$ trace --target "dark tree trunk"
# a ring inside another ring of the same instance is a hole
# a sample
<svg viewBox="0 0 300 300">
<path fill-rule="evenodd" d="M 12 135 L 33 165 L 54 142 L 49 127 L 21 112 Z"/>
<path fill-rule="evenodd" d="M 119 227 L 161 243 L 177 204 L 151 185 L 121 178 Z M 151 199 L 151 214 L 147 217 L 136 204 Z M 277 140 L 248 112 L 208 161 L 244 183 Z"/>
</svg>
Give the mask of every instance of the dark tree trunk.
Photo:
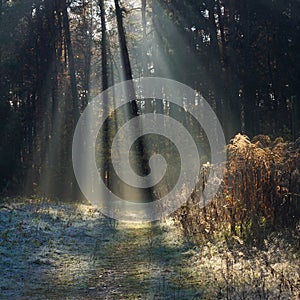
<svg viewBox="0 0 300 300">
<path fill-rule="evenodd" d="M 70 79 L 71 86 L 71 90 L 73 109 L 73 116 L 74 128 L 76 125 L 77 121 L 79 118 L 79 110 L 77 86 L 76 80 L 75 65 L 74 57 L 71 39 L 70 28 L 68 13 L 67 8 L 66 1 L 63 1 L 62 7 L 63 23 L 64 30 L 65 36 L 65 40 L 67 49 L 68 57 L 68 63 Z"/>
<path fill-rule="evenodd" d="M 236 8 L 235 7 L 235 0 L 230 0 L 229 30 L 230 34 L 228 55 L 229 53 L 229 65 L 227 70 L 228 72 L 228 79 L 230 80 L 229 87 L 227 95 L 227 101 L 229 105 L 229 111 L 228 113 L 230 118 L 229 139 L 233 138 L 235 134 L 241 131 L 241 104 L 239 98 L 239 88 L 238 65 L 238 60 L 236 50 L 236 42 L 238 38 L 236 30 L 235 19 L 234 17 Z"/>
<path fill-rule="evenodd" d="M 107 37 L 106 22 L 105 9 L 104 4 L 104 0 L 99 0 L 99 4 L 101 17 L 101 26 L 102 32 L 101 45 L 101 49 L 102 69 L 102 91 L 106 90 L 108 87 L 108 73 L 107 54 Z"/>
<path fill-rule="evenodd" d="M 143 37 L 142 56 L 142 61 L 143 59 L 142 66 L 142 73 L 144 77 L 148 76 L 148 63 L 147 48 L 148 50 L 147 43 L 147 31 L 146 12 L 146 0 L 141 0 L 142 10 L 142 27 Z M 153 110 L 150 99 L 149 99 L 145 101 L 145 107 L 144 109 L 145 113 L 149 113 L 153 111 Z"/>
<path fill-rule="evenodd" d="M 65 62 L 68 69 L 70 80 L 71 99 L 66 96 L 65 109 L 65 120 L 66 124 L 71 123 L 73 127 L 69 126 L 66 126 L 66 131 L 64 134 L 64 143 L 62 149 L 62 162 L 64 170 L 64 193 L 66 197 L 70 197 L 75 200 L 81 195 L 77 183 L 73 170 L 72 165 L 72 136 L 78 120 L 80 116 L 79 105 L 79 100 L 78 96 L 76 75 L 75 62 L 72 43 L 70 29 L 69 14 L 68 16 L 67 4 L 65 0 L 61 1 L 62 23 L 64 33 L 65 55 L 67 55 Z M 72 117 L 68 113 L 68 107 L 70 107 L 69 103 L 71 103 L 72 109 Z"/>
<path fill-rule="evenodd" d="M 138 106 L 136 100 L 136 96 L 133 82 L 132 81 L 133 77 L 127 45 L 126 36 L 123 21 L 122 10 L 119 4 L 119 0 L 114 0 L 115 4 L 117 22 L 118 30 L 119 41 L 121 53 L 121 58 L 122 64 L 125 80 L 131 80 L 127 88 L 127 98 L 131 101 L 130 110 L 131 110 L 129 118 L 138 116 Z M 136 171 L 141 175 L 139 176 L 148 175 L 150 171 L 148 160 L 147 149 L 145 149 L 143 137 L 138 138 L 137 147 L 134 155 L 135 161 L 134 163 Z M 151 188 L 141 194 L 143 199 L 139 199 L 139 201 L 144 201 L 148 202 L 152 200 L 152 192 Z M 133 132 L 134 131 L 140 132 L 140 128 L 132 128 Z M 134 193 L 130 187 L 128 193 L 133 195 Z"/>
<path fill-rule="evenodd" d="M 100 9 L 101 19 L 101 29 L 102 33 L 101 42 L 101 63 L 102 71 L 101 69 L 102 87 L 102 91 L 107 90 L 109 86 L 108 81 L 108 71 L 107 48 L 107 37 L 106 20 L 106 16 L 104 2 L 103 0 L 99 0 L 98 4 Z M 110 144 L 109 145 L 110 135 L 110 127 L 107 120 L 103 123 L 102 144 L 101 144 L 103 155 L 101 169 L 101 176 L 106 185 L 109 187 L 110 183 L 109 179 L 110 177 L 110 171 L 109 162 L 111 159 L 109 148 Z M 109 107 L 109 103 L 106 103 L 108 99 L 104 99 L 103 108 L 104 106 L 104 114 L 108 115 Z"/>
<path fill-rule="evenodd" d="M 142 8 L 142 25 L 143 39 L 142 56 L 143 62 L 142 64 L 143 72 L 142 72 L 144 76 L 147 76 L 148 71 L 147 54 L 147 32 L 146 13 L 146 0 L 142 0 L 142 4 L 141 2 Z"/>
<path fill-rule="evenodd" d="M 159 47 L 163 45 L 164 44 L 161 32 L 160 31 L 160 24 L 159 19 L 158 17 L 160 12 L 159 9 L 159 5 L 158 0 L 152 0 L 152 15 L 153 33 L 152 60 L 154 71 L 155 76 L 162 76 L 162 72 L 161 67 L 159 61 L 159 55 L 160 57 L 159 51 Z M 153 107 L 154 105 L 155 109 L 156 113 L 161 113 L 162 115 L 164 111 L 163 102 L 159 100 L 154 100 Z"/>
<path fill-rule="evenodd" d="M 84 51 L 85 62 L 84 71 L 84 80 L 83 84 L 84 94 L 85 95 L 82 101 L 81 106 L 81 112 L 85 109 L 87 105 L 89 100 L 90 88 L 91 65 L 92 53 L 92 45 L 93 41 L 92 32 L 93 24 L 93 20 L 91 17 L 90 20 L 86 20 L 85 15 L 86 17 L 86 5 L 87 7 L 89 1 L 83 0 L 84 18 L 84 25 L 85 31 L 87 35 L 87 46 L 85 50 Z"/>
<path fill-rule="evenodd" d="M 209 17 L 209 21 L 210 43 L 211 51 L 210 60 L 212 77 L 211 88 L 213 92 L 216 104 L 216 113 L 221 122 L 223 126 L 225 125 L 222 119 L 223 115 L 222 95 L 223 85 L 222 80 L 221 57 L 219 45 L 218 43 L 217 28 L 215 17 L 215 0 L 210 0 L 206 3 L 208 4 Z"/>
<path fill-rule="evenodd" d="M 2 85 L 3 85 L 2 64 L 2 45 L 0 45 L 0 100 L 2 103 L 2 96 L 3 98 L 2 92 L 3 94 L 3 89 Z M 0 0 L 0 30 L 2 26 L 2 0 Z"/>
<path fill-rule="evenodd" d="M 226 47 L 225 35 L 224 24 L 223 18 L 221 10 L 220 1 L 218 0 L 217 3 L 217 8 L 218 20 L 220 33 L 221 37 L 222 47 L 222 55 L 223 65 L 226 67 L 227 58 Z"/>
<path fill-rule="evenodd" d="M 122 64 L 125 80 L 131 80 L 133 79 L 131 66 L 129 56 L 127 45 L 126 37 L 124 27 L 123 21 L 122 10 L 119 4 L 119 0 L 114 0 L 115 4 L 117 22 L 118 32 L 119 41 L 121 54 L 121 58 Z M 138 114 L 138 107 L 136 101 L 136 97 L 134 88 L 133 84 L 130 84 L 127 93 L 128 93 L 128 97 L 131 101 L 131 112 L 133 116 L 137 116 Z"/>
<path fill-rule="evenodd" d="M 257 114 L 255 90 L 255 86 L 253 80 L 251 72 L 252 68 L 251 63 L 254 59 L 250 47 L 250 37 L 251 33 L 250 26 L 250 19 L 249 4 L 248 3 L 242 8 L 243 29 L 245 37 L 244 42 L 244 67 L 243 86 L 243 90 L 244 112 L 244 121 L 245 133 L 251 137 L 253 137 L 256 133 L 257 125 L 258 121 Z"/>
</svg>

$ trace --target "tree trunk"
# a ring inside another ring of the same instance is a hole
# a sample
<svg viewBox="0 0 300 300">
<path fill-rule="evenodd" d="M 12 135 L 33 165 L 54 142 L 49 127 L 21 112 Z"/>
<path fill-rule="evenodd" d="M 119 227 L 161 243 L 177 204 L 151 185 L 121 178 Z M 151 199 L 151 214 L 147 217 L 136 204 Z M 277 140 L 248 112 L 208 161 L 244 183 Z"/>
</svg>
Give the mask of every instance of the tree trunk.
<svg viewBox="0 0 300 300">
<path fill-rule="evenodd" d="M 73 108 L 73 115 L 74 129 L 79 118 L 79 111 L 77 85 L 76 81 L 75 66 L 74 56 L 73 51 L 71 39 L 70 28 L 68 13 L 67 8 L 66 1 L 63 1 L 62 7 L 63 23 L 64 30 L 65 36 L 65 40 L 67 48 L 69 67 L 69 71 L 71 87 L 71 91 Z"/>
<path fill-rule="evenodd" d="M 248 3 L 246 3 L 242 11 L 242 18 L 244 21 L 244 28 L 243 28 L 245 36 L 244 43 L 244 62 L 245 60 L 243 83 L 243 90 L 244 112 L 244 119 L 245 133 L 251 137 L 253 137 L 256 133 L 256 129 L 258 121 L 256 107 L 255 88 L 253 82 L 253 78 L 251 72 L 251 67 L 250 62 L 253 62 L 254 58 L 251 51 L 250 46 L 250 33 L 251 35 L 250 26 L 250 15 Z"/>
<path fill-rule="evenodd" d="M 102 91 L 106 90 L 108 87 L 108 74 L 107 55 L 107 37 L 106 22 L 105 9 L 104 4 L 104 0 L 99 0 L 99 4 L 101 17 L 101 26 L 102 32 L 101 45 L 101 49 L 102 69 Z"/>
<path fill-rule="evenodd" d="M 230 0 L 229 30 L 230 34 L 229 46 L 228 55 L 229 53 L 229 58 L 228 77 L 230 81 L 228 92 L 228 98 L 227 100 L 229 104 L 229 111 L 231 118 L 231 124 L 229 132 L 230 136 L 230 139 L 234 137 L 234 135 L 241 131 L 241 104 L 239 100 L 239 84 L 238 69 L 238 65 L 236 49 L 236 41 L 238 38 L 236 30 L 235 21 L 235 17 L 234 19 L 236 9 L 235 4 L 235 0 Z"/>
<path fill-rule="evenodd" d="M 143 73 L 142 71 L 143 76 L 147 76 L 148 71 L 147 54 L 147 31 L 146 12 L 146 0 L 142 0 L 141 2 L 142 8 L 142 28 L 143 36 L 142 57 L 143 63 L 142 62 Z"/>
<path fill-rule="evenodd" d="M 70 79 L 71 93 L 72 113 L 72 128 L 66 129 L 73 132 L 67 132 L 64 151 L 63 152 L 66 158 L 65 169 L 65 183 L 66 188 L 65 191 L 65 195 L 72 198 L 72 199 L 76 200 L 80 194 L 79 188 L 73 171 L 72 164 L 72 135 L 75 128 L 78 120 L 80 116 L 79 107 L 79 103 L 77 87 L 76 76 L 75 63 L 72 44 L 71 38 L 69 18 L 68 14 L 67 5 L 65 0 L 63 0 L 61 10 L 62 8 L 62 17 L 64 33 L 64 37 L 67 54 L 67 63 Z M 66 102 L 70 101 L 67 98 Z M 66 111 L 68 106 L 66 105 Z M 65 119 L 68 120 L 68 117 Z"/>
<path fill-rule="evenodd" d="M 122 64 L 125 80 L 131 80 L 133 79 L 131 66 L 129 56 L 125 32 L 123 22 L 122 10 L 119 4 L 119 0 L 114 0 L 115 4 L 117 22 L 118 32 L 119 41 L 121 54 L 121 58 Z M 133 116 L 137 116 L 138 114 L 138 107 L 136 101 L 136 97 L 135 93 L 134 86 L 135 85 L 131 84 L 130 85 L 127 92 L 128 93 L 128 97 L 131 101 L 131 112 Z"/>
<path fill-rule="evenodd" d="M 143 59 L 142 66 L 142 73 L 144 77 L 148 76 L 148 65 L 147 46 L 147 31 L 146 12 L 146 0 L 141 0 L 142 10 L 142 25 L 143 37 L 142 56 L 142 61 Z M 149 113 L 153 111 L 153 110 L 150 99 L 146 99 L 145 102 L 145 106 L 144 111 L 145 113 Z"/>
<path fill-rule="evenodd" d="M 221 37 L 222 47 L 222 56 L 223 64 L 226 68 L 227 57 L 226 48 L 225 34 L 223 18 L 221 10 L 220 1 L 218 0 L 217 3 L 217 8 L 218 20 L 220 33 Z"/>
<path fill-rule="evenodd" d="M 159 10 L 159 6 L 158 1 L 160 0 L 152 0 L 152 20 L 153 32 L 152 61 L 155 76 L 162 76 L 162 72 L 161 67 L 159 61 L 160 52 L 159 45 L 163 45 L 164 44 L 160 30 L 159 18 L 158 17 L 160 11 Z M 164 110 L 163 103 L 162 101 L 158 99 L 154 99 L 154 101 L 153 105 L 155 108 L 156 113 L 160 113 L 163 114 Z"/>
<path fill-rule="evenodd" d="M 223 87 L 222 78 L 221 57 L 217 33 L 217 27 L 215 17 L 215 1 L 210 0 L 207 2 L 208 6 L 209 16 L 209 20 L 210 44 L 211 52 L 210 59 L 212 78 L 211 88 L 213 92 L 216 104 L 216 113 L 221 122 L 223 126 L 225 125 L 222 118 L 223 117 L 222 94 Z"/>
<path fill-rule="evenodd" d="M 0 100 L 2 103 L 2 97 L 3 97 L 2 93 L 3 89 L 2 87 L 3 83 L 2 72 L 2 45 L 0 45 Z M 2 26 L 2 0 L 0 0 L 0 30 Z"/>
<path fill-rule="evenodd" d="M 93 19 L 91 16 L 89 20 L 85 17 L 88 11 L 90 14 L 90 12 L 86 7 L 89 3 L 89 1 L 83 0 L 84 20 L 84 25 L 85 31 L 87 35 L 87 46 L 85 50 L 84 51 L 85 62 L 84 73 L 84 80 L 83 84 L 84 94 L 85 95 L 80 106 L 82 112 L 85 109 L 88 104 L 90 91 L 90 82 L 91 68 L 92 50 L 93 36 L 92 38 Z"/>
<path fill-rule="evenodd" d="M 125 80 L 130 80 L 127 90 L 127 96 L 130 101 L 131 116 L 128 116 L 128 120 L 129 118 L 138 116 L 138 108 L 136 100 L 136 96 L 134 86 L 132 79 L 133 79 L 126 38 L 123 21 L 122 10 L 119 4 L 119 0 L 114 0 L 115 4 L 117 22 L 118 30 L 119 41 L 121 52 L 121 58 L 122 64 Z M 139 176 L 148 175 L 150 171 L 148 155 L 144 145 L 143 137 L 138 138 L 137 147 L 134 156 L 135 161 L 134 163 L 136 171 L 141 175 Z M 150 188 L 143 191 L 140 195 L 137 200 L 142 201 L 148 202 L 152 201 L 152 189 Z M 138 195 L 140 192 L 137 193 L 135 188 L 130 187 L 125 188 L 126 192 L 124 193 L 131 196 L 135 194 Z M 133 131 L 137 131 L 139 136 L 140 128 L 132 128 Z"/>
<path fill-rule="evenodd" d="M 106 20 L 106 16 L 104 2 L 103 0 L 99 0 L 98 4 L 100 9 L 101 19 L 101 29 L 102 33 L 101 42 L 101 63 L 102 71 L 101 69 L 102 87 L 102 91 L 107 90 L 109 86 L 108 81 L 108 71 L 107 48 L 107 39 Z M 101 146 L 103 155 L 101 167 L 101 175 L 102 179 L 109 188 L 110 185 L 110 166 L 109 162 L 111 159 L 109 148 L 110 146 L 109 142 L 110 138 L 110 127 L 107 120 L 106 120 L 103 125 L 102 142 Z M 106 102 L 103 103 L 104 110 L 104 114 L 108 115 L 109 109 L 109 103 L 107 103 L 107 99 L 102 99 Z"/>
</svg>

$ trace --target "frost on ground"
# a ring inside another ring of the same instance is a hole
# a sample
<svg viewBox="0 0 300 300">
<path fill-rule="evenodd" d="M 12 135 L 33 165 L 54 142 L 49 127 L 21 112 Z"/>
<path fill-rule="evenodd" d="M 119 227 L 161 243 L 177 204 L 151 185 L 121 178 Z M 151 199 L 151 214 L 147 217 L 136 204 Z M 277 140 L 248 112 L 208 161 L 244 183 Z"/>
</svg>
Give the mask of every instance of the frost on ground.
<svg viewBox="0 0 300 300">
<path fill-rule="evenodd" d="M 28 200 L 18 201 L 12 204 L 0 205 L 0 299 L 260 299 L 298 299 L 300 283 L 299 236 L 292 245 L 282 237 L 271 237 L 265 244 L 264 249 L 248 248 L 240 241 L 230 245 L 222 239 L 216 242 L 206 242 L 197 247 L 184 241 L 171 220 L 153 224 L 117 224 L 103 217 L 98 209 L 86 205 L 56 204 L 46 201 Z"/>
</svg>

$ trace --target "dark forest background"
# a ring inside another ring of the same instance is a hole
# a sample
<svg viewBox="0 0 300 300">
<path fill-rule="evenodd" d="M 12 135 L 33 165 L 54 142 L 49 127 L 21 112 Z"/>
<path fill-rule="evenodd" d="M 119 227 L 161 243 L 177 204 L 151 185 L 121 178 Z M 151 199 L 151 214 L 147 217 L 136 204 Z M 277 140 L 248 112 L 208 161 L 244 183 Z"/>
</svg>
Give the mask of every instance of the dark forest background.
<svg viewBox="0 0 300 300">
<path fill-rule="evenodd" d="M 139 1 L 49 0 L 0 0 L 0 189 L 3 194 L 28 194 L 39 193 L 69 199 L 78 195 L 71 162 L 71 148 L 74 128 L 79 116 L 93 96 L 120 81 L 143 76 L 159 76 L 178 80 L 199 91 L 215 110 L 223 126 L 228 143 L 239 132 L 252 138 L 259 134 L 268 135 L 272 140 L 280 136 L 285 141 L 296 142 L 300 132 L 300 73 L 300 2 L 296 0 L 263 0 L 247 1 L 225 0 L 143 0 Z M 167 108 L 154 100 L 151 108 L 138 105 L 139 114 L 146 108 L 161 113 Z"/>
</svg>

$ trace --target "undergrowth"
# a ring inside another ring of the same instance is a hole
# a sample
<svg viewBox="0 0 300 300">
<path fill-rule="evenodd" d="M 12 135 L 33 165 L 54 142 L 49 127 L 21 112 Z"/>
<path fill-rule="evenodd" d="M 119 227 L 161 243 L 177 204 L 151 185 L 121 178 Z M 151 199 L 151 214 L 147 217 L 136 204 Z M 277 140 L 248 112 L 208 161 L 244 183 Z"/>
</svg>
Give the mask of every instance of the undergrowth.
<svg viewBox="0 0 300 300">
<path fill-rule="evenodd" d="M 194 241 L 203 238 L 211 238 L 213 233 L 220 231 L 230 236 L 237 236 L 246 241 L 261 243 L 268 234 L 287 227 L 295 230 L 299 221 L 300 211 L 300 139 L 294 143 L 284 142 L 282 138 L 278 138 L 273 141 L 267 136 L 261 135 L 255 137 L 251 140 L 245 135 L 237 134 L 227 147 L 227 153 L 228 157 L 225 174 L 219 192 L 209 204 L 203 207 L 199 203 L 209 172 L 215 172 L 215 166 L 206 165 L 202 168 L 201 179 L 187 203 L 172 216 L 182 228 L 184 235 Z"/>
</svg>

